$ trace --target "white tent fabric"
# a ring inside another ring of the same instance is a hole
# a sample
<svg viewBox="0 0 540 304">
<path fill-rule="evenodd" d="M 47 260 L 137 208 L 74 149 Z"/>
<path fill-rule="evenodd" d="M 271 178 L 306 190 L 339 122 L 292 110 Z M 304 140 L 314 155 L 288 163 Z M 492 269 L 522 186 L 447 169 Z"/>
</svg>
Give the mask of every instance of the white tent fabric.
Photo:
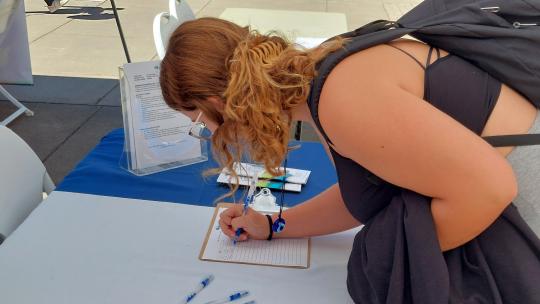
<svg viewBox="0 0 540 304">
<path fill-rule="evenodd" d="M 33 84 L 28 37 L 24 4 L 24 0 L 2 0 L 0 3 L 0 84 Z"/>
</svg>

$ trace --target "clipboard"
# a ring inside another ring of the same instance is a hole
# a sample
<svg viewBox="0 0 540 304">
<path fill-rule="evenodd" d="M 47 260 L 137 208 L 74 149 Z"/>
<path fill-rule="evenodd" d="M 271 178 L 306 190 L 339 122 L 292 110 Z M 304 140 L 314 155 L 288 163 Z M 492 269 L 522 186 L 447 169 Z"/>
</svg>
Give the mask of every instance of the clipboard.
<svg viewBox="0 0 540 304">
<path fill-rule="evenodd" d="M 233 246 L 231 240 L 217 229 L 219 225 L 216 219 L 219 213 L 220 208 L 228 208 L 236 205 L 231 203 L 219 203 L 216 207 L 211 221 L 200 251 L 199 259 L 205 261 L 231 263 L 253 265 L 305 269 L 309 268 L 310 264 L 311 250 L 311 239 L 307 238 L 275 239 L 271 241 L 263 240 L 251 240 L 244 242 L 240 242 Z M 216 243 L 209 245 L 209 240 L 216 241 L 217 234 L 227 239 L 219 239 Z M 223 244 L 222 252 L 214 254 L 216 248 Z M 275 258 L 269 258 L 270 254 Z"/>
</svg>

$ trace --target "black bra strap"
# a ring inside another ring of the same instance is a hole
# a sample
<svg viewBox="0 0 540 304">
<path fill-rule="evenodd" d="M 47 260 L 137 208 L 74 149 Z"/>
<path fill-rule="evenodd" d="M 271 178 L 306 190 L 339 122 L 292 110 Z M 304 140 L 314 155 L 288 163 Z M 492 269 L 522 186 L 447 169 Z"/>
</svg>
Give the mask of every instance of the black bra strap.
<svg viewBox="0 0 540 304">
<path fill-rule="evenodd" d="M 430 47 L 427 58 L 425 66 L 427 70 L 428 65 L 429 67 L 431 63 L 431 60 L 433 49 L 435 49 L 437 54 L 437 60 L 440 59 L 440 50 L 437 48 L 432 47 L 434 46 L 430 46 Z"/>
<path fill-rule="evenodd" d="M 417 62 L 420 67 L 425 70 L 425 66 L 415 57 L 409 53 L 405 51 L 402 49 L 390 44 L 385 44 L 400 51 L 405 54 L 411 58 L 416 62 Z"/>
<path fill-rule="evenodd" d="M 426 68 L 430 65 L 431 59 L 433 48 L 434 47 L 430 47 L 427 58 L 425 66 Z"/>
</svg>

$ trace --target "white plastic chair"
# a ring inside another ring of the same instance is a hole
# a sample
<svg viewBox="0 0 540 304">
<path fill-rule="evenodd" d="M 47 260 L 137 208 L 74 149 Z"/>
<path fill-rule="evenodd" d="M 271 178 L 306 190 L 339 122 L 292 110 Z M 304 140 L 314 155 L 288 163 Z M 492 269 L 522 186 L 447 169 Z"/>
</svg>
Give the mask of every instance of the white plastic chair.
<svg viewBox="0 0 540 304">
<path fill-rule="evenodd" d="M 48 174 L 44 165 L 32 149 L 21 138 L 8 128 L 4 126 L 0 126 L 0 243 L 14 231 L 43 199 L 43 192 L 49 193 L 54 189 L 55 185 Z"/>
<path fill-rule="evenodd" d="M 162 12 L 155 16 L 153 23 L 153 33 L 156 50 L 159 58 L 163 60 L 166 50 L 170 36 L 179 25 L 186 21 L 195 19 L 195 15 L 185 0 L 169 0 L 169 12 Z"/>
</svg>

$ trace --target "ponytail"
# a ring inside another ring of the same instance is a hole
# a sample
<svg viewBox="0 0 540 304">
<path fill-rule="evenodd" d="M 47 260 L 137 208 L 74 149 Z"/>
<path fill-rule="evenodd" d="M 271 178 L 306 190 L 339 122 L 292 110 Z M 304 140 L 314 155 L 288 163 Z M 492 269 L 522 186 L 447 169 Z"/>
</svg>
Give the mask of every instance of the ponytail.
<svg viewBox="0 0 540 304">
<path fill-rule="evenodd" d="M 247 155 L 252 162 L 264 164 L 266 171 L 274 175 L 284 174 L 278 169 L 286 156 L 292 121 L 291 110 L 306 100 L 309 94 L 311 80 L 315 77 L 316 63 L 329 53 L 342 46 L 342 40 L 336 41 L 313 50 L 302 50 L 278 35 L 262 35 L 253 30 L 246 38 L 238 44 L 228 62 L 229 81 L 223 96 L 225 103 L 222 115 L 223 123 L 216 131 L 213 137 L 214 156 L 220 164 L 231 172 L 234 163 L 239 162 Z M 231 194 L 239 187 L 235 184 L 231 190 Z M 232 173 L 234 179 L 238 180 L 236 174 Z"/>
</svg>

